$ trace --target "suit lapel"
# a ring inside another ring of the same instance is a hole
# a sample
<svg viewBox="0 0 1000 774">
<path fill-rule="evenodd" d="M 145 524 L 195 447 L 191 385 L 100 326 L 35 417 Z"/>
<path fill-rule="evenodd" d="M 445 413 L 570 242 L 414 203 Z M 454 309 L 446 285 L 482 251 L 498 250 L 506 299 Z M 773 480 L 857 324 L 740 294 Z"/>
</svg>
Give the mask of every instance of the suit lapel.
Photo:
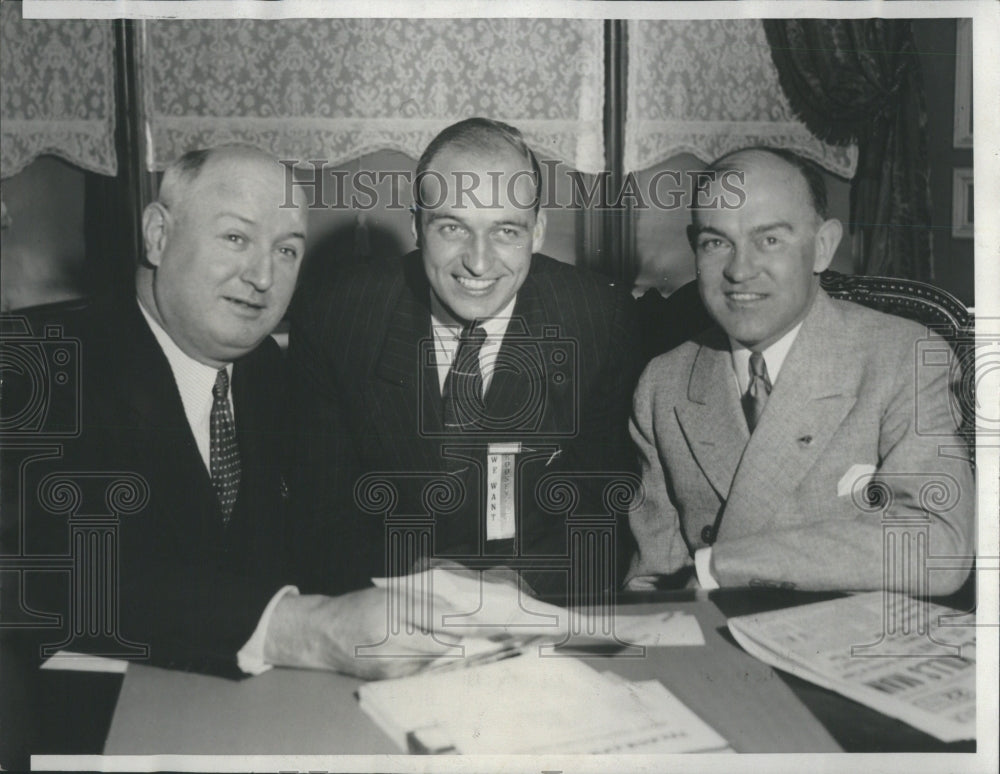
<svg viewBox="0 0 1000 774">
<path fill-rule="evenodd" d="M 232 393 L 236 431 L 241 461 L 241 482 L 238 496 L 233 512 L 234 519 L 260 503 L 252 503 L 246 498 L 257 498 L 261 492 L 260 486 L 267 487 L 270 481 L 277 487 L 279 480 L 272 470 L 267 469 L 267 461 L 278 461 L 283 459 L 283 448 L 273 448 L 281 442 L 267 420 L 283 407 L 266 404 L 268 400 L 280 401 L 285 397 L 277 390 L 270 394 L 264 387 L 259 374 L 254 371 L 261 366 L 240 359 L 233 364 Z M 279 380 L 281 374 L 271 374 L 270 379 Z"/>
<path fill-rule="evenodd" d="M 404 257 L 404 271 L 394 279 L 387 297 L 388 316 L 380 349 L 375 363 L 368 415 L 374 425 L 371 437 L 388 440 L 387 454 L 405 468 L 428 466 L 432 469 L 440 465 L 439 444 L 427 436 L 443 429 L 442 411 L 431 328 L 428 287 L 417 252 Z"/>
<path fill-rule="evenodd" d="M 795 341 L 777 379 L 760 422 L 751 438 L 733 484 L 724 522 L 739 523 L 741 534 L 767 527 L 779 501 L 795 492 L 804 477 L 822 454 L 845 417 L 855 404 L 860 377 L 855 359 L 850 356 L 850 345 L 840 334 L 844 327 L 843 317 L 821 290 Z"/>
<path fill-rule="evenodd" d="M 136 452 L 144 456 L 152 455 L 163 461 L 149 469 L 173 468 L 173 480 L 185 482 L 186 501 L 216 504 L 215 493 L 188 422 L 170 365 L 134 301 L 115 323 L 120 335 L 121 348 L 111 361 L 120 363 L 117 381 L 112 377 L 109 381 L 117 383 L 121 411 L 125 413 L 124 426 L 137 429 L 137 439 L 143 448 Z M 201 511 L 201 507 L 185 509 L 186 513 L 174 513 L 171 518 L 179 522 Z M 156 496 L 159 502 L 181 496 L 177 492 L 159 492 Z"/>
<path fill-rule="evenodd" d="M 544 321 L 560 319 L 556 316 L 548 316 L 533 276 L 529 273 L 519 290 L 512 316 L 496 359 L 496 368 L 485 397 L 486 416 L 490 418 L 499 431 L 523 431 L 525 426 L 532 427 L 538 412 L 523 415 L 525 408 L 541 407 L 540 403 L 531 400 L 532 395 L 541 395 L 546 375 L 542 352 L 532 344 L 542 340 Z M 508 422 L 512 417 L 520 420 Z"/>
<path fill-rule="evenodd" d="M 749 433 L 739 400 L 738 390 L 735 384 L 728 341 L 720 329 L 713 329 L 705 335 L 693 364 L 688 389 L 688 402 L 676 406 L 677 417 L 692 454 L 718 495 L 725 501 L 729 496 L 734 477 L 747 444 Z"/>
</svg>

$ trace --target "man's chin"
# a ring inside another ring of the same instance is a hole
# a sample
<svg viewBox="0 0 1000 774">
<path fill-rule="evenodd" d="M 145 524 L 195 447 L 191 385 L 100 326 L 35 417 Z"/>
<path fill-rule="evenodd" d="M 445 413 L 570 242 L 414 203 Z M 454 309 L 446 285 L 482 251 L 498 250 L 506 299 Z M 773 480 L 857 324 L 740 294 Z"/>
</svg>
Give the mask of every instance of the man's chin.
<svg viewBox="0 0 1000 774">
<path fill-rule="evenodd" d="M 490 298 L 477 303 L 463 299 L 455 300 L 449 306 L 449 310 L 457 320 L 468 323 L 477 320 L 483 320 L 492 318 L 500 311 L 501 305 Z"/>
<path fill-rule="evenodd" d="M 265 329 L 261 328 L 231 332 L 218 338 L 219 351 L 227 352 L 230 360 L 247 354 L 253 350 L 265 340 L 274 326 L 270 326 Z"/>
</svg>

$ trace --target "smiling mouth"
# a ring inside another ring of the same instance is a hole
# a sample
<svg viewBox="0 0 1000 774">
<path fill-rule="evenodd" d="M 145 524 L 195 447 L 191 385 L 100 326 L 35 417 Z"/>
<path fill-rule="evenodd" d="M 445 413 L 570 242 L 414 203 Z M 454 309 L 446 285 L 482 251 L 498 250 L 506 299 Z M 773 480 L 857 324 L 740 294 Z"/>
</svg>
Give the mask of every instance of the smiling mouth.
<svg viewBox="0 0 1000 774">
<path fill-rule="evenodd" d="M 225 297 L 225 300 L 234 305 L 238 309 L 244 310 L 248 312 L 258 312 L 265 309 L 265 305 L 261 303 L 257 303 L 233 297 Z"/>
<path fill-rule="evenodd" d="M 729 300 L 740 303 L 760 301 L 766 298 L 766 295 L 761 293 L 731 291 L 724 294 Z"/>
<path fill-rule="evenodd" d="M 497 282 L 499 278 L 486 279 L 482 279 L 459 276 L 455 276 L 456 281 L 468 292 L 477 293 L 484 293 L 489 291 Z"/>
</svg>

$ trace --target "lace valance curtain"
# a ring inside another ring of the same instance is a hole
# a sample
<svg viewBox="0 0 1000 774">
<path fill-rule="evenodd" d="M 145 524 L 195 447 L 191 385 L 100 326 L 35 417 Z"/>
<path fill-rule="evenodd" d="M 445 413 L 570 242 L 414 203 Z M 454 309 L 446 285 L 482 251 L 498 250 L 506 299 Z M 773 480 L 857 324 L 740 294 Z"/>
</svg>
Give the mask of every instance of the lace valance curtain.
<svg viewBox="0 0 1000 774">
<path fill-rule="evenodd" d="M 297 19 L 279 21 L 158 21 L 145 23 L 145 106 L 151 143 L 148 166 L 158 170 L 189 148 L 227 141 L 249 142 L 285 159 L 324 159 L 333 164 L 377 150 L 394 149 L 415 158 L 438 131 L 454 121 L 474 115 L 486 115 L 518 126 L 537 151 L 587 173 L 604 168 L 603 129 L 603 22 L 571 19 Z"/>
<path fill-rule="evenodd" d="M 115 119 L 113 31 L 110 21 L 80 20 L 23 20 L 20 2 L 1 2 L 0 10 L 0 177 L 8 177 L 19 172 L 40 154 L 54 154 L 85 169 L 108 175 L 116 175 L 117 162 L 114 138 Z"/>
<path fill-rule="evenodd" d="M 641 20 L 628 22 L 628 88 L 625 141 L 625 171 L 637 171 L 651 167 L 679 153 L 689 153 L 706 162 L 739 147 L 756 144 L 778 146 L 797 151 L 835 174 L 851 178 L 857 163 L 856 146 L 839 147 L 822 143 L 796 118 L 780 86 L 762 23 L 758 20 Z"/>
</svg>

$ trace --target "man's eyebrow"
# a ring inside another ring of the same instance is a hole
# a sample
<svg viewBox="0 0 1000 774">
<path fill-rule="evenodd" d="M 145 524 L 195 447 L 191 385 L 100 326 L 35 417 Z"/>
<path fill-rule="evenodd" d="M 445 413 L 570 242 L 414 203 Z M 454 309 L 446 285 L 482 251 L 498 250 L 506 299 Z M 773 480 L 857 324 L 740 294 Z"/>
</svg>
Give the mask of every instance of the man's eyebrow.
<svg viewBox="0 0 1000 774">
<path fill-rule="evenodd" d="M 217 219 L 226 218 L 226 217 L 238 220 L 249 225 L 256 225 L 256 221 L 251 218 L 245 216 L 233 211 L 221 211 L 216 215 Z"/>
<path fill-rule="evenodd" d="M 496 227 L 500 227 L 515 226 L 523 228 L 529 228 L 529 222 L 525 219 L 508 219 L 492 224 Z"/>
<path fill-rule="evenodd" d="M 445 219 L 455 220 L 461 222 L 461 218 L 450 213 L 442 213 L 436 208 L 427 209 L 421 210 L 425 215 L 426 222 L 429 223 L 436 220 Z"/>
<path fill-rule="evenodd" d="M 707 233 L 726 238 L 729 238 L 725 233 L 716 228 L 709 226 L 704 226 L 696 225 L 695 230 L 695 236 L 700 236 Z"/>
<path fill-rule="evenodd" d="M 754 227 L 751 231 L 752 234 L 759 234 L 774 230 L 780 230 L 794 231 L 795 229 L 791 223 L 784 221 L 775 222 L 764 224 Z"/>
<path fill-rule="evenodd" d="M 281 240 L 286 239 L 299 239 L 305 241 L 306 237 L 305 233 L 300 231 L 293 231 L 285 234 L 284 236 L 280 237 Z"/>
</svg>

